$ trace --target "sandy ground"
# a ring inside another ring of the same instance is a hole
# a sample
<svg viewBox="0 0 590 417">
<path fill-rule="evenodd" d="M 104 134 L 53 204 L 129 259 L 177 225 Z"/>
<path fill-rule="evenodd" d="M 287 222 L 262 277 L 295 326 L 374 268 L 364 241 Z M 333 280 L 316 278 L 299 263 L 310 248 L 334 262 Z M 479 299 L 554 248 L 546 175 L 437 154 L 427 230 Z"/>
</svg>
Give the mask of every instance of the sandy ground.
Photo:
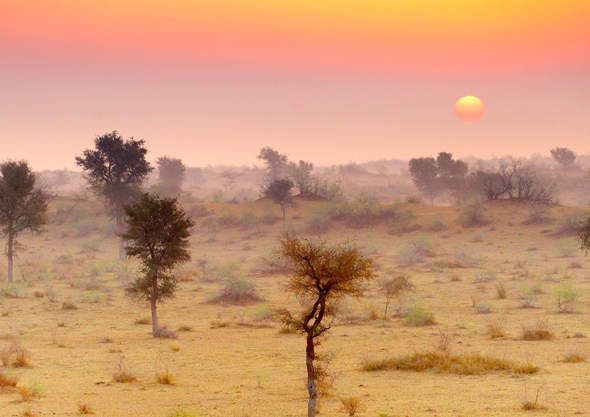
<svg viewBox="0 0 590 417">
<path fill-rule="evenodd" d="M 442 216 L 449 229 L 436 232 L 420 231 L 397 236 L 378 228 L 360 231 L 338 228 L 325 236 L 331 239 L 351 238 L 378 254 L 382 277 L 396 270 L 400 250 L 426 235 L 438 256 L 406 268 L 418 290 L 410 296 L 436 315 L 437 326 L 410 327 L 401 319 L 365 320 L 371 311 L 383 312 L 384 300 L 374 284 L 363 299 L 345 304 L 358 320 L 338 320 L 320 349 L 335 354 L 330 370 L 337 376 L 330 396 L 322 400 L 321 416 L 345 415 L 339 398 L 354 396 L 361 397 L 361 416 L 495 416 L 531 414 L 520 409 L 526 387 L 531 400 L 540 386 L 539 402 L 547 409 L 532 413 L 555 416 L 590 415 L 590 370 L 587 363 L 561 363 L 567 353 L 589 354 L 589 339 L 573 337 L 576 333 L 590 336 L 590 260 L 581 253 L 574 238 L 554 239 L 545 230 L 555 230 L 557 223 L 524 227 L 526 208 L 499 204 L 488 208 L 491 225 L 467 230 L 458 225 L 459 208 L 415 207 L 418 223 L 426 224 L 432 216 Z M 250 273 L 261 255 L 267 255 L 283 227 L 279 225 L 265 227 L 261 236 L 250 236 L 253 232 L 236 229 L 217 231 L 216 242 L 207 242 L 211 234 L 203 228 L 192 237 L 194 258 L 206 257 L 212 266 L 234 259 L 241 261 L 239 275 L 254 283 L 265 301 L 249 306 L 223 306 L 207 303 L 221 288 L 222 282 L 205 283 L 194 277 L 181 281 L 176 298 L 159 306 L 160 322 L 175 330 L 182 325 L 192 326 L 192 331 L 180 332 L 176 341 L 152 339 L 149 325 L 134 324 L 136 320 L 149 316 L 149 306 L 133 304 L 124 295 L 122 280 L 116 277 L 116 240 L 100 236 L 100 251 L 81 249 L 92 235 L 81 238 L 67 235 L 71 224 L 51 224 L 43 236 L 22 238 L 29 251 L 20 258 L 16 276 L 27 261 L 46 271 L 18 286 L 18 298 L 0 298 L 0 349 L 17 340 L 30 352 L 31 368 L 13 370 L 21 376 L 20 385 L 38 382 L 44 392 L 40 398 L 24 402 L 15 389 L 5 388 L 0 394 L 0 416 L 18 416 L 27 411 L 42 416 L 77 415 L 79 403 L 87 403 L 98 416 L 166 416 L 179 407 L 197 416 L 305 416 L 306 407 L 304 341 L 300 335 L 281 334 L 278 322 L 264 328 L 250 327 L 263 307 L 296 306 L 296 301 L 282 290 L 283 275 L 265 276 Z M 442 328 L 453 335 L 453 353 L 478 352 L 519 361 L 530 361 L 541 368 L 537 374 L 524 377 L 505 372 L 469 376 L 391 371 L 364 372 L 359 369 L 364 358 L 379 358 L 432 349 Z M 574 314 L 557 314 L 555 287 L 569 281 L 581 295 Z M 546 321 L 556 337 L 550 341 L 520 341 L 521 325 L 533 325 L 538 320 Z M 462 248 L 481 260 L 477 268 L 436 268 L 434 261 L 452 259 Z M 537 283 L 543 285 L 534 309 L 520 309 L 519 288 Z M 74 283 L 81 279 L 76 272 L 93 268 L 99 270 L 100 289 L 87 291 Z M 488 322 L 505 320 L 506 337 L 493 340 L 486 334 Z M 137 377 L 136 383 L 117 383 L 112 381 L 120 363 Z M 309 204 L 289 213 L 292 229 L 302 228 Z M 477 292 L 492 312 L 478 315 L 470 299 Z M 155 373 L 167 366 L 175 385 L 156 384 Z M 502 282 L 508 292 L 508 299 L 496 299 L 495 285 Z M 73 265 L 56 265 L 57 255 L 73 254 Z M 552 216 L 557 219 L 572 208 L 555 208 Z M 77 310 L 62 310 L 64 300 L 76 304 Z M 47 293 L 54 292 L 58 301 L 48 301 Z M 490 273 L 487 280 L 480 282 L 482 272 Z M 43 291 L 46 295 L 37 299 L 34 291 Z"/>
</svg>

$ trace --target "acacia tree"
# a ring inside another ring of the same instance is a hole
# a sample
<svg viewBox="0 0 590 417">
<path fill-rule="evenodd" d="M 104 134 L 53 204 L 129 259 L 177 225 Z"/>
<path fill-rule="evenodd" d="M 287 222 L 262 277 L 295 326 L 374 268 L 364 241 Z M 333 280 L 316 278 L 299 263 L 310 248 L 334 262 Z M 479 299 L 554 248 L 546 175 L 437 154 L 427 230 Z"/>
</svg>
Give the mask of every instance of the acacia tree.
<svg viewBox="0 0 590 417">
<path fill-rule="evenodd" d="M 304 334 L 306 338 L 306 354 L 307 386 L 309 395 L 308 408 L 308 417 L 316 416 L 317 398 L 317 378 L 324 371 L 316 362 L 316 349 L 322 337 L 330 330 L 335 311 L 334 302 L 346 296 L 361 297 L 364 283 L 376 278 L 376 268 L 373 258 L 367 257 L 354 245 L 348 242 L 329 244 L 321 240 L 308 240 L 286 233 L 279 241 L 278 254 L 289 262 L 291 271 L 290 277 L 284 288 L 296 295 L 305 305 L 301 314 L 294 314 L 286 309 L 277 310 L 277 313 L 285 325 L 296 331 Z"/>
<path fill-rule="evenodd" d="M 17 240 L 18 234 L 26 230 L 40 234 L 42 226 L 47 223 L 48 198 L 44 191 L 38 187 L 36 176 L 28 165 L 26 161 L 7 161 L 0 164 L 0 226 L 4 235 L 7 239 L 6 250 L 8 262 L 8 282 L 13 282 L 13 259 L 15 254 L 21 247 Z"/>
<path fill-rule="evenodd" d="M 147 150 L 144 145 L 144 141 L 131 138 L 125 141 L 116 131 L 95 137 L 95 149 L 88 149 L 83 152 L 83 156 L 76 157 L 76 164 L 84 170 L 92 191 L 98 196 L 102 198 L 108 214 L 116 220 L 117 232 L 119 237 L 123 229 L 123 206 L 131 202 L 139 196 L 141 187 L 147 176 L 153 170 L 146 158 Z M 125 256 L 124 241 L 120 237 L 119 246 L 119 255 L 122 260 Z"/>
<path fill-rule="evenodd" d="M 158 175 L 160 186 L 164 194 L 170 196 L 177 196 L 181 191 L 185 178 L 185 174 L 186 168 L 181 159 L 165 156 L 157 159 Z"/>
<path fill-rule="evenodd" d="M 285 225 L 286 219 L 286 208 L 295 206 L 292 194 L 292 190 L 294 186 L 293 182 L 289 179 L 288 178 L 275 180 L 264 186 L 262 192 L 263 197 L 270 199 L 274 203 L 280 206 L 282 211 L 282 215 L 283 225 Z"/>
<path fill-rule="evenodd" d="M 390 303 L 394 297 L 398 297 L 405 292 L 412 291 L 415 287 L 411 282 L 409 276 L 403 274 L 399 274 L 392 277 L 386 278 L 379 282 L 379 288 L 381 292 L 382 292 L 386 299 L 384 314 L 384 320 L 388 319 L 387 318 L 387 314 Z"/>
<path fill-rule="evenodd" d="M 157 338 L 160 334 L 158 323 L 156 306 L 158 302 L 173 297 L 176 288 L 177 280 L 173 272 L 175 266 L 190 260 L 189 247 L 190 228 L 194 225 L 194 221 L 187 217 L 175 198 L 164 198 L 144 192 L 138 202 L 124 206 L 127 227 L 127 231 L 120 235 L 130 243 L 125 249 L 127 255 L 138 259 L 142 262 L 141 275 L 127 289 L 128 296 L 137 300 L 146 300 L 150 302 L 152 319 L 153 336 Z"/>
<path fill-rule="evenodd" d="M 433 204 L 435 199 L 442 191 L 442 185 L 438 180 L 438 169 L 435 158 L 430 157 L 425 158 L 414 158 L 409 161 L 409 170 L 415 185 L 419 190 L 429 198 L 431 206 Z"/>
<path fill-rule="evenodd" d="M 559 163 L 564 170 L 570 166 L 575 162 L 576 158 L 576 154 L 571 150 L 567 148 L 563 147 L 557 147 L 550 150 L 551 155 L 555 161 Z"/>
<path fill-rule="evenodd" d="M 266 148 L 262 148 L 257 158 L 263 161 L 265 165 L 265 169 L 267 170 L 267 180 L 270 182 L 280 179 L 283 177 L 288 167 L 288 158 L 286 154 L 281 154 L 277 151 L 269 147 L 264 147 Z"/>
<path fill-rule="evenodd" d="M 585 224 L 579 237 L 579 239 L 581 243 L 581 247 L 586 253 L 590 252 L 590 219 L 589 217 L 585 223 Z"/>
</svg>

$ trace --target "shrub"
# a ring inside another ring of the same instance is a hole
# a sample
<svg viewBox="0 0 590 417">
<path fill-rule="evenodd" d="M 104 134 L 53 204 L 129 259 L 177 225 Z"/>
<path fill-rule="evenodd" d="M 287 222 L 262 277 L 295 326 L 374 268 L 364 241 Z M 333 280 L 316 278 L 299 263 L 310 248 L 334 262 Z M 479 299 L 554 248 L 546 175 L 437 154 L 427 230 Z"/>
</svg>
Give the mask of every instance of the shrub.
<svg viewBox="0 0 590 417">
<path fill-rule="evenodd" d="M 163 326 L 159 326 L 154 332 L 154 337 L 164 339 L 176 339 L 177 337 L 177 333 L 166 326 L 165 325 Z"/>
<path fill-rule="evenodd" d="M 129 383 L 137 381 L 137 377 L 131 372 L 125 368 L 123 360 L 123 356 L 120 356 L 118 365 L 117 370 L 113 376 L 113 381 L 120 383 Z"/>
<path fill-rule="evenodd" d="M 0 369 L 0 388 L 5 387 L 16 387 L 18 383 L 19 379 L 19 377 L 15 374 L 11 373 L 7 373 L 4 369 Z"/>
<path fill-rule="evenodd" d="M 545 203 L 540 201 L 532 201 L 527 203 L 528 215 L 527 219 L 522 223 L 525 225 L 540 225 L 549 223 L 550 221 L 549 217 L 551 213 L 551 205 Z"/>
<path fill-rule="evenodd" d="M 403 266 L 413 265 L 424 261 L 426 257 L 432 257 L 437 256 L 433 246 L 427 238 L 422 238 L 411 243 L 408 248 L 401 251 L 398 257 L 398 263 Z"/>
<path fill-rule="evenodd" d="M 261 300 L 257 293 L 255 286 L 251 283 L 242 279 L 232 279 L 227 281 L 225 286 L 221 290 L 220 294 L 215 297 L 211 300 L 214 303 L 221 303 L 237 305 L 245 305 L 257 302 Z"/>
<path fill-rule="evenodd" d="M 78 310 L 78 308 L 74 303 L 66 301 L 62 305 L 62 310 L 70 310 L 68 311 Z"/>
<path fill-rule="evenodd" d="M 340 400 L 342 404 L 343 409 L 347 412 L 349 416 L 355 416 L 360 410 L 361 404 L 361 400 L 360 398 L 355 396 L 351 396 L 351 397 L 340 398 Z"/>
<path fill-rule="evenodd" d="M 558 228 L 551 236 L 558 238 L 573 236 L 577 236 L 583 231 L 585 223 L 590 215 L 590 213 L 583 211 L 580 211 L 572 213 L 568 213 L 562 217 L 559 221 Z"/>
<path fill-rule="evenodd" d="M 492 321 L 488 322 L 487 327 L 487 333 L 490 337 L 492 339 L 502 338 L 506 336 L 506 335 L 504 331 L 505 319 L 498 321 Z"/>
<path fill-rule="evenodd" d="M 557 286 L 555 290 L 555 295 L 557 299 L 558 309 L 559 313 L 573 313 L 575 304 L 579 298 L 579 294 L 573 286 L 569 283 L 564 283 Z"/>
<path fill-rule="evenodd" d="M 17 368 L 26 368 L 32 366 L 30 365 L 29 352 L 18 342 L 13 342 L 8 346 L 3 349 L 0 353 L 0 358 L 2 365 L 7 366 L 11 366 Z"/>
<path fill-rule="evenodd" d="M 496 285 L 496 295 L 497 299 L 506 299 L 507 295 L 507 291 L 505 287 L 504 287 L 502 283 L 500 283 Z"/>
<path fill-rule="evenodd" d="M 539 320 L 534 326 L 522 326 L 522 340 L 529 341 L 542 341 L 553 340 L 555 337 L 554 333 L 550 331 L 548 327 L 548 323 Z"/>
<path fill-rule="evenodd" d="M 78 414 L 83 415 L 87 415 L 94 414 L 94 412 L 89 404 L 83 402 L 79 402 L 78 405 Z"/>
<path fill-rule="evenodd" d="M 316 213 L 306 220 L 305 224 L 305 228 L 306 232 L 319 235 L 330 231 L 333 229 L 334 225 L 328 215 L 320 213 Z"/>
<path fill-rule="evenodd" d="M 425 352 L 416 352 L 408 355 L 379 360 L 373 360 L 365 359 L 361 366 L 362 370 L 369 372 L 390 369 L 406 371 L 421 372 L 432 370 L 438 373 L 448 373 L 462 375 L 472 375 L 483 374 L 496 371 L 513 370 L 517 369 L 521 364 L 511 362 L 503 358 L 496 358 L 475 353 L 470 353 L 459 355 L 455 355 L 430 351 Z"/>
<path fill-rule="evenodd" d="M 415 305 L 407 314 L 405 317 L 405 320 L 408 325 L 418 327 L 427 326 L 437 324 L 433 313 L 427 311 L 419 305 Z"/>
<path fill-rule="evenodd" d="M 564 358 L 562 360 L 563 363 L 576 363 L 585 362 L 586 358 L 582 355 L 578 353 L 573 352 L 569 352 L 571 353 L 566 354 Z"/>
<path fill-rule="evenodd" d="M 43 394 L 43 388 L 39 383 L 35 382 L 28 383 L 30 384 L 17 385 L 17 392 L 21 397 L 22 401 L 29 401 L 34 398 L 40 398 Z"/>
<path fill-rule="evenodd" d="M 461 215 L 460 220 L 461 226 L 464 228 L 476 227 L 489 225 L 490 223 L 485 214 L 485 209 L 483 203 L 476 203 L 471 205 L 465 206 Z"/>
</svg>

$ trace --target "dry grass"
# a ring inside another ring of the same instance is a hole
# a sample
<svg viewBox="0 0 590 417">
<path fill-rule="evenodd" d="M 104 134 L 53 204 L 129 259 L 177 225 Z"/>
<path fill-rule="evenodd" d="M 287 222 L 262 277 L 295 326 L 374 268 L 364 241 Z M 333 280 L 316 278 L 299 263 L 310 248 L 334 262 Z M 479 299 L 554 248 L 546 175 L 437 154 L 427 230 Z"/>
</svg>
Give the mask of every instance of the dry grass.
<svg viewBox="0 0 590 417">
<path fill-rule="evenodd" d="M 462 375 L 472 375 L 483 374 L 498 371 L 504 371 L 511 370 L 517 373 L 521 373 L 524 365 L 512 362 L 502 358 L 496 358 L 475 353 L 471 353 L 459 355 L 443 354 L 433 351 L 426 351 L 428 352 L 414 353 L 409 355 L 380 360 L 375 360 L 365 359 L 362 364 L 362 370 L 370 372 L 389 369 L 418 372 L 422 372 L 431 370 L 440 373 L 446 373 Z M 534 373 L 538 371 L 538 367 L 535 370 L 527 373 Z"/>
<path fill-rule="evenodd" d="M 350 416 L 355 416 L 360 411 L 361 407 L 361 399 L 355 396 L 351 396 L 349 397 L 340 398 L 343 410 Z"/>
<path fill-rule="evenodd" d="M 563 363 L 576 363 L 585 362 L 586 358 L 582 355 L 578 353 L 573 352 L 569 352 L 571 353 L 566 354 L 564 358 L 562 360 Z"/>
<path fill-rule="evenodd" d="M 19 379 L 20 378 L 16 375 L 7 373 L 4 369 L 0 369 L 0 387 L 13 387 L 13 388 L 17 386 Z"/>
<path fill-rule="evenodd" d="M 27 384 L 20 384 L 16 386 L 17 392 L 20 396 L 22 401 L 29 401 L 36 398 L 41 398 L 43 394 L 43 390 L 40 384 L 33 382 Z"/>
<path fill-rule="evenodd" d="M 30 360 L 30 355 L 28 351 L 18 342 L 13 342 L 1 351 L 0 352 L 0 360 L 3 366 L 9 366 L 17 368 L 27 368 L 31 367 Z"/>
<path fill-rule="evenodd" d="M 86 403 L 82 402 L 79 402 L 78 405 L 78 414 L 81 415 L 87 415 L 94 414 L 94 412 L 91 407 L 91 406 Z"/>
</svg>

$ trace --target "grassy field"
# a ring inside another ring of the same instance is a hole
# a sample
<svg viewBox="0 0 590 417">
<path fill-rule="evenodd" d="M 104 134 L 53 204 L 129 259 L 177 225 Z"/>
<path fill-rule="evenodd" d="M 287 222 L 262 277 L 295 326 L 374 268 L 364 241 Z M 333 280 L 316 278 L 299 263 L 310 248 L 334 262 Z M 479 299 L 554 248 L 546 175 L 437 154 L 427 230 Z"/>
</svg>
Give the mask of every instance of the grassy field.
<svg viewBox="0 0 590 417">
<path fill-rule="evenodd" d="M 319 229 L 328 240 L 352 239 L 378 258 L 380 278 L 403 272 L 410 275 L 416 290 L 392 302 L 388 319 L 383 318 L 385 298 L 374 281 L 361 299 L 341 302 L 334 325 L 319 350 L 331 359 L 329 389 L 321 401 L 321 415 L 349 415 L 343 403 L 359 403 L 358 416 L 400 416 L 517 415 L 531 413 L 524 408 L 537 408 L 536 414 L 558 416 L 590 414 L 590 382 L 588 378 L 590 307 L 590 260 L 581 252 L 574 236 L 559 232 L 564 220 L 584 207 L 553 207 L 548 219 L 528 225 L 529 208 L 504 202 L 485 204 L 483 215 L 489 225 L 462 228 L 463 207 L 403 206 L 413 214 L 410 228 L 401 232 L 387 223 L 359 230 L 326 221 L 329 204 L 305 202 L 287 212 L 287 226 L 272 218 L 279 210 L 262 202 L 242 204 L 208 204 L 186 208 L 198 218 L 191 241 L 193 262 L 179 271 L 180 283 L 176 298 L 159 306 L 160 322 L 177 332 L 177 339 L 153 339 L 149 322 L 149 306 L 130 303 L 123 290 L 133 276 L 135 263 L 118 261 L 113 228 L 97 203 L 57 198 L 51 205 L 51 222 L 42 236 L 22 236 L 27 249 L 16 262 L 16 284 L 0 283 L 0 350 L 3 363 L 0 393 L 0 415 L 66 416 L 92 412 L 102 416 L 304 416 L 306 408 L 304 337 L 284 332 L 271 315 L 272 308 L 298 306 L 297 300 L 281 288 L 286 276 L 266 272 L 261 257 L 268 257 L 284 229 L 307 235 Z M 243 279 L 253 284 L 262 300 L 245 306 L 210 303 L 229 279 Z M 510 364 L 488 369 L 486 364 L 496 361 Z"/>
</svg>

